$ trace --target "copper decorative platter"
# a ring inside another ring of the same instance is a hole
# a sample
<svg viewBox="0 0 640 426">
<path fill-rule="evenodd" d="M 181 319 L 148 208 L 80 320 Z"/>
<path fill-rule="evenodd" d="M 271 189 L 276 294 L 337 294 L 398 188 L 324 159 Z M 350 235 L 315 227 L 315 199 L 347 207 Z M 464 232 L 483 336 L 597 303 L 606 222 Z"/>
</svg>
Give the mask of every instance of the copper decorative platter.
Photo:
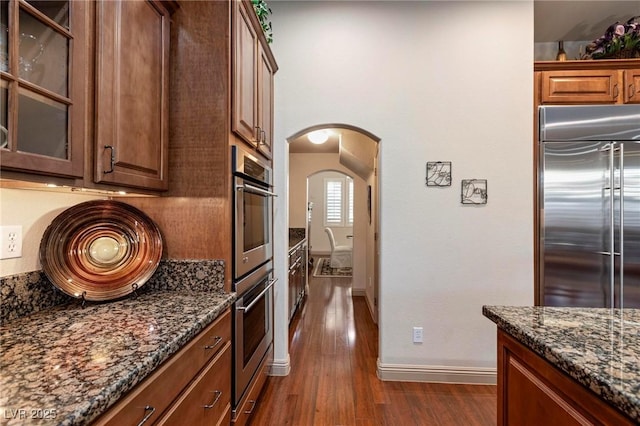
<svg viewBox="0 0 640 426">
<path fill-rule="evenodd" d="M 111 200 L 93 200 L 76 205 L 59 214 L 46 229 L 40 244 L 40 259 L 44 272 L 51 282 L 63 292 L 73 297 L 93 301 L 107 301 L 125 296 L 143 285 L 156 270 L 162 254 L 162 238 L 157 225 L 145 214 L 136 208 L 125 203 Z"/>
</svg>

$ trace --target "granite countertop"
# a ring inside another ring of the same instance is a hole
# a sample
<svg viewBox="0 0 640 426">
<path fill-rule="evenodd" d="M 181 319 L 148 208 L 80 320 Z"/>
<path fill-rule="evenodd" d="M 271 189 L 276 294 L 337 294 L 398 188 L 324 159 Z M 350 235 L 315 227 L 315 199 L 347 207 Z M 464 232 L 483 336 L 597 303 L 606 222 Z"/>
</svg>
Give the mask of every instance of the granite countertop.
<svg viewBox="0 0 640 426">
<path fill-rule="evenodd" d="M 289 228 L 289 251 L 293 250 L 297 246 L 306 240 L 305 228 Z"/>
<path fill-rule="evenodd" d="M 483 314 L 511 336 L 586 387 L 635 421 L 640 423 L 640 309 L 633 309 L 526 307 L 483 306 Z"/>
<path fill-rule="evenodd" d="M 2 348 L 0 357 L 0 424 L 53 424 L 70 425 L 87 424 L 103 412 L 211 323 L 235 300 L 235 293 L 182 291 L 169 290 L 144 293 L 136 297 L 100 304 L 89 304 L 83 309 L 78 302 L 62 305 L 11 321 L 0 327 L 0 341 Z"/>
</svg>

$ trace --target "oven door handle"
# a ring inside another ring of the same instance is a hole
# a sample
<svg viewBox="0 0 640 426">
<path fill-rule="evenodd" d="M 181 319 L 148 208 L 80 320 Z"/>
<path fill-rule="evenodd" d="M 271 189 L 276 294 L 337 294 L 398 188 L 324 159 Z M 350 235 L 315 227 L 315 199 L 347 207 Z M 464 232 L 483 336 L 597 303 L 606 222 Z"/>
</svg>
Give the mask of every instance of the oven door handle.
<svg viewBox="0 0 640 426">
<path fill-rule="evenodd" d="M 255 193 L 262 195 L 266 195 L 268 196 L 275 197 L 279 196 L 276 193 L 268 191 L 258 187 L 248 184 L 245 184 L 241 185 L 237 185 L 236 188 L 238 190 L 244 190 L 248 192 Z"/>
<path fill-rule="evenodd" d="M 277 280 L 277 278 L 269 281 L 269 283 L 265 289 L 247 306 L 237 307 L 237 309 L 241 311 L 248 312 L 262 297 L 265 293 L 271 289 Z"/>
</svg>

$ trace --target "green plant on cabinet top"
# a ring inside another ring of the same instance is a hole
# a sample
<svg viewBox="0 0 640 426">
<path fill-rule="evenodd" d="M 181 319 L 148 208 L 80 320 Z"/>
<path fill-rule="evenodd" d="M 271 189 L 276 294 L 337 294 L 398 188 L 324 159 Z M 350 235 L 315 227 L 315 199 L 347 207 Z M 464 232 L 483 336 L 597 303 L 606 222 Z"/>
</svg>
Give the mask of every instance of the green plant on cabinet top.
<svg viewBox="0 0 640 426">
<path fill-rule="evenodd" d="M 265 35 L 266 39 L 269 44 L 273 42 L 272 25 L 269 16 L 272 12 L 268 6 L 265 0 L 252 0 L 253 7 L 257 15 L 263 31 Z"/>
</svg>

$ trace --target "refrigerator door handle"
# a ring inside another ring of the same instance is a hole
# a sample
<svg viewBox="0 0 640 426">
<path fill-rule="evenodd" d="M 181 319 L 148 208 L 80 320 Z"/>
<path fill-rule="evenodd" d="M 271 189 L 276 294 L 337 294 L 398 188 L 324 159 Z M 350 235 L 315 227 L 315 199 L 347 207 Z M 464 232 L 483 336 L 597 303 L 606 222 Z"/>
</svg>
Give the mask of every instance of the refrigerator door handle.
<svg viewBox="0 0 640 426">
<path fill-rule="evenodd" d="M 615 203 L 615 148 L 616 142 L 611 142 L 610 144 L 606 144 L 611 148 L 608 151 L 609 159 L 609 184 L 607 189 L 609 192 L 609 249 L 611 253 L 615 252 Z M 610 266 L 610 285 L 612 286 L 610 294 L 610 307 L 613 308 L 616 306 L 615 301 L 615 292 L 614 288 L 615 278 L 615 257 L 611 255 L 609 260 Z"/>
<path fill-rule="evenodd" d="M 624 293 L 624 142 L 619 144 L 620 153 L 619 168 L 620 206 L 619 219 L 620 227 L 619 232 L 620 258 L 619 262 L 620 266 L 619 274 L 620 280 L 620 294 L 619 298 L 620 302 L 619 307 L 623 309 Z"/>
</svg>

